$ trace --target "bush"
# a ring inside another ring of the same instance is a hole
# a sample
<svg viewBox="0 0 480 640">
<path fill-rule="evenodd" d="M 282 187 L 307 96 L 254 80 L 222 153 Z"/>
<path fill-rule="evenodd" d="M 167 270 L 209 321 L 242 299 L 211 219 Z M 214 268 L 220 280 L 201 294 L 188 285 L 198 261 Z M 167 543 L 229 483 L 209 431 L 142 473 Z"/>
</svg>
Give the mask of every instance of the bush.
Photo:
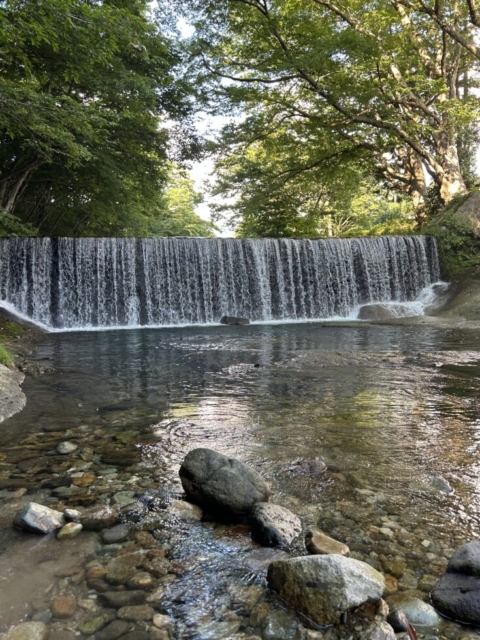
<svg viewBox="0 0 480 640">
<path fill-rule="evenodd" d="M 476 235 L 473 223 L 468 217 L 458 211 L 459 207 L 466 201 L 464 196 L 453 201 L 442 211 L 427 221 L 420 231 L 425 234 L 434 236 L 437 241 L 442 272 L 446 276 L 450 277 L 480 270 L 480 236 Z"/>
</svg>

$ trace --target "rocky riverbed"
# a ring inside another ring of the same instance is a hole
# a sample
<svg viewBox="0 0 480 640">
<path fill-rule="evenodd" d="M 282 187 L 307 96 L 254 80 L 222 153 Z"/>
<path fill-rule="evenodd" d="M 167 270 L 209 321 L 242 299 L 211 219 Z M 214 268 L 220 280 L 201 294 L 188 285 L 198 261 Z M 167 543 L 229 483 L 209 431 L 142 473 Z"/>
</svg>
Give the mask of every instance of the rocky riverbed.
<svg viewBox="0 0 480 640">
<path fill-rule="evenodd" d="M 69 640 L 89 638 L 104 640 L 254 638 L 264 640 L 375 640 L 364 631 L 379 612 L 366 610 L 327 629 L 311 622 L 284 603 L 266 582 L 270 563 L 308 555 L 303 536 L 311 528 L 349 548 L 349 557 L 367 563 L 385 577 L 385 598 L 390 608 L 407 610 L 419 637 L 431 640 L 479 640 L 480 629 L 439 618 L 430 608 L 430 594 L 456 550 L 479 534 L 478 490 L 480 361 L 477 329 L 438 329 L 430 326 L 329 328 L 314 324 L 302 327 L 250 327 L 162 331 L 41 337 L 32 362 L 21 365 L 42 376 L 26 378 L 27 407 L 2 425 L 4 442 L 0 456 L 0 630 L 8 640 Z M 211 446 L 252 466 L 269 484 L 271 500 L 300 518 L 301 535 L 284 547 L 264 547 L 253 538 L 250 525 L 221 523 L 186 501 L 178 472 L 186 453 L 198 446 Z M 15 515 L 31 501 L 80 519 L 81 528 L 72 524 L 63 539 L 21 531 L 12 526 Z M 378 638 L 389 638 L 379 618 Z M 397 638 L 408 638 L 398 625 Z"/>
</svg>

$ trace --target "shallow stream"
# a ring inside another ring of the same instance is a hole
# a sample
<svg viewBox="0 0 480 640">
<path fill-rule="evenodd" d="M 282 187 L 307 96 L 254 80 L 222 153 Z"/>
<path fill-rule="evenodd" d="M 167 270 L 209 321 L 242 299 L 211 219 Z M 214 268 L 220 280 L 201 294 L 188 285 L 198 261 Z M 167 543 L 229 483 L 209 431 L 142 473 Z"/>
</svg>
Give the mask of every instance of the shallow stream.
<svg viewBox="0 0 480 640">
<path fill-rule="evenodd" d="M 95 614 L 97 597 L 84 572 L 127 549 L 159 545 L 178 569 L 156 579 L 163 588 L 161 610 L 172 617 L 171 637 L 204 639 L 258 636 L 266 640 L 307 637 L 304 627 L 266 588 L 265 571 L 269 561 L 283 552 L 263 549 L 251 541 L 248 529 L 200 521 L 193 512 L 184 514 L 177 503 L 169 510 L 137 517 L 137 527 L 147 534 L 116 544 L 101 544 L 98 534 L 82 532 L 78 538 L 62 542 L 12 530 L 12 515 L 29 500 L 52 506 L 87 508 L 100 504 L 125 504 L 161 487 L 169 499 L 183 498 L 177 470 L 187 451 L 202 445 L 236 457 L 256 468 L 272 486 L 272 499 L 300 515 L 305 527 L 314 526 L 349 545 L 352 556 L 367 561 L 389 576 L 390 593 L 410 592 L 425 598 L 453 552 L 461 544 L 478 536 L 480 521 L 480 331 L 412 326 L 376 326 L 340 327 L 312 324 L 45 334 L 38 343 L 34 360 L 47 371 L 36 377 L 28 376 L 24 386 L 28 399 L 26 409 L 1 425 L 0 488 L 0 631 L 26 618 L 47 621 L 54 638 L 85 637 L 84 621 Z M 73 593 L 79 606 L 68 620 L 51 617 L 51 600 L 65 593 Z M 458 625 L 447 623 L 437 637 L 455 638 L 468 637 Z M 75 453 L 60 456 L 55 447 L 65 439 L 79 445 Z M 310 463 L 319 457 L 327 463 L 327 473 L 318 476 Z M 468 629 L 469 637 L 480 638 L 480 630 Z M 293 555 L 305 553 L 299 542 Z M 51 477 L 63 479 L 52 488 Z"/>
</svg>

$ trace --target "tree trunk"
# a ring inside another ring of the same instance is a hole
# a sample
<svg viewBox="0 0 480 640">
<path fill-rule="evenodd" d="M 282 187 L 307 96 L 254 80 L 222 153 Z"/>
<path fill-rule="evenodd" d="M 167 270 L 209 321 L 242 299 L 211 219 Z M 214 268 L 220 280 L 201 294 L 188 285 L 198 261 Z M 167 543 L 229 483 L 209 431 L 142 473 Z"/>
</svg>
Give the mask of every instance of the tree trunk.
<svg viewBox="0 0 480 640">
<path fill-rule="evenodd" d="M 438 182 L 442 201 L 447 205 L 455 196 L 464 194 L 468 191 L 462 176 L 456 143 L 447 132 L 441 132 L 435 136 L 437 152 L 443 171 L 438 177 Z"/>
</svg>

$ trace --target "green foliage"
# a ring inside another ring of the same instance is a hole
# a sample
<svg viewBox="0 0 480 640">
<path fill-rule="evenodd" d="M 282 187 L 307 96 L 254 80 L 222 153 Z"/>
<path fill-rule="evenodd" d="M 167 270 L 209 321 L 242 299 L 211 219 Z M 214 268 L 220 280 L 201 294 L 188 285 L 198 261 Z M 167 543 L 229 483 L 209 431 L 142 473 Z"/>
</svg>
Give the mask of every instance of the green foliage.
<svg viewBox="0 0 480 640">
<path fill-rule="evenodd" d="M 32 237 L 38 235 L 38 230 L 30 225 L 22 223 L 19 218 L 0 208 L 0 237 L 20 236 L 25 237 Z"/>
<path fill-rule="evenodd" d="M 422 233 L 434 236 L 437 241 L 442 272 L 448 277 L 456 276 L 469 271 L 476 270 L 480 267 L 480 236 L 476 235 L 474 229 L 472 221 L 466 216 L 457 211 L 458 207 L 465 201 L 466 197 L 459 197 L 440 213 L 429 220 L 422 228 Z"/>
<path fill-rule="evenodd" d="M 187 85 L 174 74 L 178 58 L 171 43 L 151 17 L 148 0 L 110 0 L 103 2 L 87 0 L 45 0 L 39 3 L 20 0 L 3 0 L 0 4 L 0 206 L 43 235 L 124 235 L 137 232 L 156 205 L 168 178 L 167 151 L 172 135 L 162 121 L 184 119 L 190 110 Z M 5 218 L 4 224 L 14 224 L 14 220 Z M 188 137 L 182 147 L 187 147 L 192 139 Z"/>
<path fill-rule="evenodd" d="M 341 163 L 346 184 L 361 164 L 363 175 L 374 176 L 402 194 L 410 196 L 420 212 L 425 194 L 425 168 L 434 180 L 444 203 L 463 191 L 472 158 L 480 100 L 472 92 L 475 58 L 422 9 L 424 3 L 377 0 L 373 3 L 360 0 L 346 0 L 340 4 L 327 0 L 173 0 L 169 4 L 194 24 L 196 31 L 188 44 L 192 77 L 205 84 L 218 112 L 246 115 L 244 120 L 224 130 L 219 145 L 221 179 L 216 192 L 229 198 L 233 190 L 245 194 L 239 199 L 243 233 L 278 235 L 310 233 L 317 216 L 312 191 L 286 188 L 293 175 L 304 171 L 312 182 L 320 177 L 314 169 L 323 165 L 321 180 L 322 201 L 325 189 L 331 193 L 340 181 Z M 474 41 L 466 5 L 455 8 L 455 27 L 468 45 Z M 291 198 L 291 205 L 304 207 L 292 226 L 287 195 Z M 273 198 L 258 198 L 260 181 Z M 267 158 L 266 165 L 250 156 L 251 150 Z M 256 206 L 263 221 L 257 225 L 253 219 Z M 243 156 L 244 177 L 236 166 Z M 273 193 L 283 194 L 275 206 Z M 234 184 L 227 183 L 228 172 Z"/>
<path fill-rule="evenodd" d="M 0 344 L 0 364 L 1 364 L 10 368 L 14 367 L 14 358 L 10 351 Z"/>
</svg>

